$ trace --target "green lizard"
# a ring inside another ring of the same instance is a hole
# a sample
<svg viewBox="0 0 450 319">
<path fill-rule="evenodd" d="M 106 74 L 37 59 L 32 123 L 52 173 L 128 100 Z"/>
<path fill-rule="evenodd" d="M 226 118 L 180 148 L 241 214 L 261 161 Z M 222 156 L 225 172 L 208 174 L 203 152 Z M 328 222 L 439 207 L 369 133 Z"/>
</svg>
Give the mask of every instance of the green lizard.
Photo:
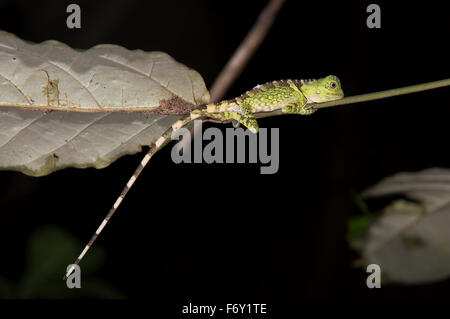
<svg viewBox="0 0 450 319">
<path fill-rule="evenodd" d="M 205 117 L 221 121 L 232 120 L 244 124 L 252 133 L 257 133 L 259 128 L 254 113 L 274 111 L 281 108 L 284 113 L 297 114 L 311 114 L 316 110 L 312 107 L 312 103 L 320 103 L 340 99 L 344 96 L 339 79 L 336 76 L 331 75 L 317 80 L 286 80 L 270 82 L 256 87 L 240 96 L 232 100 L 203 105 L 199 108 L 192 111 L 183 118 L 174 123 L 169 129 L 164 132 L 147 153 L 125 187 L 108 214 L 80 255 L 67 271 L 64 280 L 69 276 L 87 252 L 118 207 L 137 178 L 151 158 L 167 141 L 169 141 L 173 132 L 182 127 L 194 119 L 201 117 Z"/>
<path fill-rule="evenodd" d="M 320 103 L 339 99 L 343 98 L 344 94 L 339 80 L 336 76 L 330 75 L 326 77 L 316 80 L 285 80 L 269 82 L 265 84 L 257 86 L 251 90 L 234 99 L 220 102 L 216 104 L 208 104 L 204 107 L 191 112 L 191 119 L 203 116 L 213 119 L 220 120 L 233 120 L 246 126 L 252 132 L 257 134 L 259 127 L 253 113 L 274 111 L 280 109 L 285 113 L 306 115 L 311 114 L 316 110 L 312 108 L 312 103 Z"/>
</svg>

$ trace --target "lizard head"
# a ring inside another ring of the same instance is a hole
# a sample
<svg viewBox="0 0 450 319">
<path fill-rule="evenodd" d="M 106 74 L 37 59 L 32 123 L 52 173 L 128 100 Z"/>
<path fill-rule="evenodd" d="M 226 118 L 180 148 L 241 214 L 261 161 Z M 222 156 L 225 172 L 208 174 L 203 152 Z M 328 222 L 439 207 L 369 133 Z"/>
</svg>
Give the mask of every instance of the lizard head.
<svg viewBox="0 0 450 319">
<path fill-rule="evenodd" d="M 340 99 L 344 97 L 344 95 L 339 79 L 333 75 L 329 75 L 329 76 L 315 80 L 306 82 L 302 85 L 301 90 L 304 94 L 308 100 L 308 102 L 320 103 Z"/>
</svg>

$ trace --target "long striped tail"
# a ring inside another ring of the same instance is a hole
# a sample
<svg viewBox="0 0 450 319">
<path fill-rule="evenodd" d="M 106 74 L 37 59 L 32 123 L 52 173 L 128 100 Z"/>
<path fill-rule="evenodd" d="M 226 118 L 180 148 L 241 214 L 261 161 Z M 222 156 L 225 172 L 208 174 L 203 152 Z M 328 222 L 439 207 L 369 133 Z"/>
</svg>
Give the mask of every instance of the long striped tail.
<svg viewBox="0 0 450 319">
<path fill-rule="evenodd" d="M 173 132 L 182 127 L 198 116 L 193 114 L 189 114 L 184 117 L 173 124 L 169 129 L 165 131 L 157 141 L 151 145 L 149 150 L 140 163 L 122 191 L 121 193 L 108 213 L 79 256 L 69 269 L 62 280 L 66 280 L 83 258 L 100 234 L 119 206 L 138 177 L 154 154 L 160 150 L 170 139 Z"/>
</svg>

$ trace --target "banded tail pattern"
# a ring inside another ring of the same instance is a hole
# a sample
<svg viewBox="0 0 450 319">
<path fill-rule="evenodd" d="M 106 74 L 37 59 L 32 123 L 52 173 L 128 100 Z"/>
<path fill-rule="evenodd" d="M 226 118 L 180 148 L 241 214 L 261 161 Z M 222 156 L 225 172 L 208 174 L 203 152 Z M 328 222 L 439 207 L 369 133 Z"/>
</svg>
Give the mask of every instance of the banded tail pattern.
<svg viewBox="0 0 450 319">
<path fill-rule="evenodd" d="M 149 150 L 140 163 L 112 207 L 85 247 L 72 266 L 68 270 L 62 280 L 66 280 L 70 274 L 74 271 L 76 265 L 78 265 L 98 237 L 121 203 L 143 170 L 154 154 L 162 148 L 170 139 L 172 132 L 173 132 L 182 127 L 198 116 L 189 114 L 184 117 L 173 124 L 169 129 L 165 131 L 157 141 L 151 145 Z"/>
</svg>

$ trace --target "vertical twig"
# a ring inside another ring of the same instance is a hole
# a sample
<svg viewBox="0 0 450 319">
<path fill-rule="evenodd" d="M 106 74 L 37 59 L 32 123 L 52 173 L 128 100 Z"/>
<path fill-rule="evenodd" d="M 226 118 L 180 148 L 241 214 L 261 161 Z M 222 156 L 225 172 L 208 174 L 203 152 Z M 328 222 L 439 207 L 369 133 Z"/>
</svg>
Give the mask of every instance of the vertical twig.
<svg viewBox="0 0 450 319">
<path fill-rule="evenodd" d="M 273 23 L 285 0 L 270 0 L 259 16 L 252 28 L 242 42 L 216 79 L 210 91 L 211 95 L 211 102 L 215 102 L 221 99 L 236 78 L 237 78 L 256 50 L 259 47 Z"/>
<path fill-rule="evenodd" d="M 275 20 L 277 14 L 286 0 L 270 0 L 259 15 L 257 20 L 218 76 L 212 86 L 210 93 L 211 97 L 210 102 L 216 102 L 222 98 L 233 82 L 239 75 L 264 39 L 267 33 Z M 181 143 L 183 143 L 183 149 L 190 149 L 191 139 L 187 139 Z M 190 129 L 190 136 L 194 136 L 194 130 L 192 126 Z M 201 132 L 196 132 L 197 134 L 201 134 Z"/>
</svg>

